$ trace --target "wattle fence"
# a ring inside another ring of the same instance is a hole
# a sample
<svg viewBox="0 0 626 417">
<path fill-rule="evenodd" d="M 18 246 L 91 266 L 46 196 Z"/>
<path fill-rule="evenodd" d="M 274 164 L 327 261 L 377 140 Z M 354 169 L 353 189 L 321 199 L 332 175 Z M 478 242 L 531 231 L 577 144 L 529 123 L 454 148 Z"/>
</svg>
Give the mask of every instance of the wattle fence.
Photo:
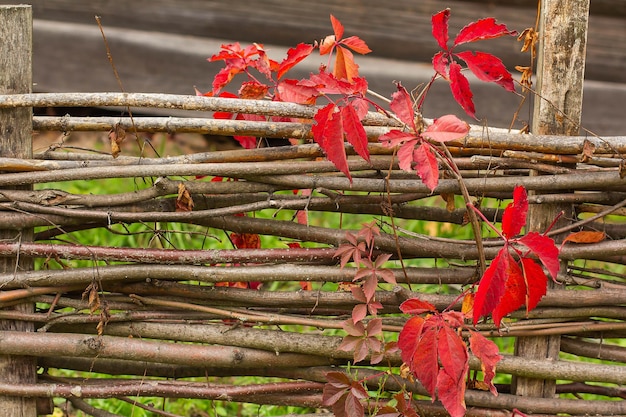
<svg viewBox="0 0 626 417">
<path fill-rule="evenodd" d="M 412 174 L 399 170 L 395 153 L 377 142 L 379 136 L 398 126 L 397 121 L 372 112 L 365 119 L 372 163 L 349 157 L 352 183 L 327 160 L 317 144 L 217 151 L 159 157 L 148 151 L 138 157 L 67 148 L 61 143 L 33 154 L 31 132 L 109 132 L 112 143 L 136 140 L 140 148 L 148 148 L 142 132 L 189 133 L 254 137 L 310 139 L 314 107 L 264 101 L 133 93 L 30 94 L 30 21 L 28 7 L 0 7 L 0 151 L 0 255 L 2 259 L 0 278 L 0 408 L 22 417 L 50 413 L 52 398 L 64 398 L 90 415 L 113 415 L 94 408 L 84 399 L 143 397 L 183 398 L 293 406 L 320 410 L 328 371 L 358 372 L 373 392 L 381 390 L 370 411 L 385 404 L 391 393 L 405 388 L 414 394 L 419 416 L 447 415 L 440 402 L 431 402 L 424 387 L 402 372 L 399 352 L 386 353 L 380 365 L 370 366 L 368 360 L 350 366 L 355 353 L 341 349 L 343 325 L 359 302 L 341 286 L 355 277 L 355 267 L 340 268 L 335 249 L 346 241 L 346 231 L 333 222 L 358 225 L 365 217 L 376 221 L 382 232 L 374 239 L 376 252 L 393 254 L 396 285 L 380 285 L 375 293 L 386 336 L 393 341 L 407 319 L 398 308 L 406 299 L 418 297 L 440 309 L 462 309 L 458 293 L 479 280 L 478 259 L 494 259 L 501 242 L 485 238 L 480 249 L 471 235 L 464 204 L 454 199 L 466 192 L 490 221 L 500 222 L 503 204 L 520 184 L 529 191 L 530 217 L 545 209 L 548 224 L 561 209 L 567 212 L 548 234 L 558 240 L 577 230 L 604 232 L 606 239 L 589 243 L 564 242 L 559 255 L 563 265 L 556 283 L 531 313 L 517 312 L 498 329 L 489 321 L 476 326 L 478 332 L 511 347 L 497 366 L 498 397 L 478 388 L 465 391 L 467 416 L 506 416 L 514 409 L 527 414 L 626 415 L 626 345 L 626 226 L 625 137 L 567 136 L 563 133 L 525 134 L 474 126 L 466 138 L 446 144 L 463 180 L 442 177 L 434 194 Z M 79 117 L 31 116 L 33 107 L 71 107 L 150 108 L 188 110 L 191 117 Z M 119 184 L 119 178 L 134 183 L 134 190 L 111 194 L 58 190 L 59 185 L 95 180 Z M 301 118 L 301 124 L 193 117 L 193 111 L 215 111 Z M 112 247 L 95 240 L 96 236 L 138 232 L 154 235 L 145 247 Z M 271 237 L 284 248 L 242 244 L 235 250 L 224 236 Z M 184 249 L 220 235 L 222 249 Z M 406 230 L 418 221 L 429 222 L 437 233 L 419 234 Z M 294 221 L 300 212 L 329 222 L 302 224 Z M 253 385 L 236 382 L 241 377 L 258 377 Z M 81 371 L 80 377 L 68 377 L 57 370 Z M 480 372 L 480 363 L 472 356 L 469 369 Z M 531 220 L 531 227 L 544 227 L 541 220 Z M 34 259 L 45 267 L 33 271 Z M 155 413 L 168 414 L 137 402 Z"/>
</svg>

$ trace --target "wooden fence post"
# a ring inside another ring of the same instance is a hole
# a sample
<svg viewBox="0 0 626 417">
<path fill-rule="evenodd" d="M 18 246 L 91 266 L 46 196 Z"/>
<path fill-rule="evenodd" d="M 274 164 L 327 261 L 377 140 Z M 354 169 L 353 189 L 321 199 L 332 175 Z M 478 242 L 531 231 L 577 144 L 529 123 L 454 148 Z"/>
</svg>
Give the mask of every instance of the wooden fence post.
<svg viewBox="0 0 626 417">
<path fill-rule="evenodd" d="M 537 69 L 537 84 L 535 88 L 539 95 L 535 97 L 532 129 L 532 133 L 538 135 L 577 135 L 580 130 L 589 7 L 589 0 L 540 0 L 541 4 Z M 560 348 L 560 336 L 530 337 L 519 338 L 516 344 L 516 355 L 521 357 L 558 359 Z M 528 222 L 530 230 L 544 231 L 562 211 L 566 212 L 560 221 L 565 222 L 573 215 L 571 206 L 556 204 L 543 204 L 530 206 Z M 518 395 L 549 398 L 555 395 L 555 381 L 524 378 L 516 378 L 513 382 L 513 391 Z"/>
<path fill-rule="evenodd" d="M 32 82 L 32 15 L 31 6 L 0 6 L 0 94 L 30 93 Z M 14 109 L 0 109 L 0 157 L 26 158 L 32 157 L 32 108 L 16 108 Z M 0 355 L 0 380 L 4 383 L 18 384 L 23 383 L 36 383 L 36 358 L 10 355 Z M 32 398 L 0 396 L 0 413 L 5 417 L 33 417 L 37 415 L 36 400 Z M 7 257 L 0 259 L 0 273 L 10 273 L 19 269 L 32 269 L 32 261 L 24 258 Z M 33 324 L 28 322 L 1 320 L 0 330 L 34 331 Z M 23 241 L 32 240 L 32 230 L 23 230 L 18 234 L 14 231 L 0 230 L 0 239 Z M 20 312 L 32 312 L 34 307 L 31 303 L 9 307 Z"/>
</svg>

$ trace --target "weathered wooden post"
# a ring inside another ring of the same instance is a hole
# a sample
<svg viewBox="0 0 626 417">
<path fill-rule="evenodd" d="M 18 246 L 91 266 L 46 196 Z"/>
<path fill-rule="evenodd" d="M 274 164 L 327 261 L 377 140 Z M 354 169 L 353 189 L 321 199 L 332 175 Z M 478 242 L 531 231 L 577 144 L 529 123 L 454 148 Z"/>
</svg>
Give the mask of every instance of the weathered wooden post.
<svg viewBox="0 0 626 417">
<path fill-rule="evenodd" d="M 31 56 L 32 52 L 32 12 L 30 6 L 21 5 L 19 6 L 0 6 L 0 94 L 30 93 L 32 84 Z M 32 108 L 17 108 L 15 109 L 0 109 L 0 157 L 28 158 L 32 156 Z M 23 383 L 31 384 L 36 382 L 36 358 L 10 355 L 0 355 L 0 380 L 4 383 L 18 384 Z M 0 396 L 0 414 L 6 417 L 33 417 L 37 415 L 36 402 L 33 398 L 12 397 Z M 17 266 L 15 257 L 0 259 L 0 272 L 5 273 L 32 268 L 32 262 L 21 257 Z M 23 331 L 34 331 L 33 324 L 23 321 L 0 320 L 0 330 Z M 0 238 L 15 241 L 27 241 L 32 239 L 32 230 L 23 230 L 19 233 L 14 230 L 0 230 Z M 25 313 L 34 311 L 31 303 L 10 307 L 14 310 Z"/>
<path fill-rule="evenodd" d="M 537 81 L 536 90 L 539 95 L 534 98 L 534 107 L 532 133 L 539 135 L 577 135 L 580 127 L 582 108 L 583 87 L 589 8 L 589 0 L 541 0 L 538 59 L 537 64 Z M 519 338 L 516 345 L 516 354 L 521 357 L 558 359 L 560 348 L 560 336 L 530 337 Z M 572 214 L 571 207 L 557 204 L 544 204 L 530 206 L 528 222 L 530 230 L 544 231 L 561 211 L 565 212 L 563 222 Z M 517 378 L 514 382 L 514 392 L 519 395 L 549 398 L 555 396 L 555 381 L 524 378 Z"/>
</svg>

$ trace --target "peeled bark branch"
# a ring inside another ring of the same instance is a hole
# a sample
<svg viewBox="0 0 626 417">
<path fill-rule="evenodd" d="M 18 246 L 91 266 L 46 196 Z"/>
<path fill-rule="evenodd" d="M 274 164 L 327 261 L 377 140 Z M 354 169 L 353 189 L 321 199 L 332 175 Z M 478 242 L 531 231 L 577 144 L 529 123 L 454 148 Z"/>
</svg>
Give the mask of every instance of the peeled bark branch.
<svg viewBox="0 0 626 417">
<path fill-rule="evenodd" d="M 204 346 L 140 340 L 121 337 L 46 333 L 32 334 L 21 332 L 2 331 L 0 335 L 0 354 L 35 356 L 39 357 L 62 356 L 95 357 L 135 360 L 185 365 L 193 364 L 210 367 L 239 367 L 250 368 L 266 366 L 277 367 L 312 366 L 326 365 L 337 362 L 321 356 L 303 355 L 287 353 L 279 355 L 271 352 L 225 346 Z"/>
</svg>

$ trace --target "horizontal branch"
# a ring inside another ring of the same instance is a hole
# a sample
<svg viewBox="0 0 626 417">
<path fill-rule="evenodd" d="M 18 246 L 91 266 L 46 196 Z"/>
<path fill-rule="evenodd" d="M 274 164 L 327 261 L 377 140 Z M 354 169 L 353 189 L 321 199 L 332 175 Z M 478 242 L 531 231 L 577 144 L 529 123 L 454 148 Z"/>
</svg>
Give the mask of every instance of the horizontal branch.
<svg viewBox="0 0 626 417">
<path fill-rule="evenodd" d="M 302 105 L 294 103 L 263 100 L 258 100 L 167 94 L 148 93 L 49 93 L 5 95 L 0 96 L 0 108 L 29 107 L 134 107 L 170 109 L 197 111 L 214 111 L 265 115 L 312 119 L 319 107 Z M 398 122 L 379 113 L 369 112 L 364 121 L 366 124 L 393 125 L 397 126 Z"/>
<path fill-rule="evenodd" d="M 122 337 L 67 334 L 18 332 L 10 331 L 0 331 L 0 355 L 21 355 L 43 357 L 57 356 L 94 357 L 135 360 L 184 365 L 194 364 L 199 366 L 231 368 L 236 367 L 252 368 L 265 366 L 275 367 L 317 366 L 338 363 L 325 357 L 287 353 L 278 355 L 273 352 L 226 346 L 214 346 L 183 344 L 143 340 Z"/>
<path fill-rule="evenodd" d="M 238 385 L 195 383 L 179 381 L 131 381 L 122 381 L 116 382 L 109 379 L 107 385 L 93 381 L 71 384 L 55 383 L 21 384 L 17 385 L 0 383 L 0 393 L 7 395 L 29 397 L 55 397 L 68 398 L 72 397 L 91 398 L 107 398 L 123 396 L 152 396 L 172 398 L 198 398 L 210 400 L 226 399 L 230 401 L 247 402 L 256 402 L 245 400 L 258 395 L 280 394 L 285 395 L 303 393 L 318 393 L 322 391 L 324 384 L 317 382 L 279 382 L 262 384 Z"/>
<path fill-rule="evenodd" d="M 318 282 L 353 282 L 356 268 L 340 268 L 332 266 L 287 264 L 267 265 L 250 265 L 222 267 L 218 266 L 172 265 L 138 264 L 136 265 L 110 265 L 105 268 L 74 268 L 63 270 L 42 270 L 0 274 L 0 286 L 5 290 L 28 287 L 48 286 L 59 286 L 81 284 L 88 285 L 95 279 L 102 283 L 163 280 L 178 281 L 194 281 L 210 283 L 229 282 L 282 282 L 295 281 Z M 400 269 L 391 269 L 398 283 L 404 282 L 407 276 L 410 282 L 421 283 L 422 276 L 429 277 L 428 282 L 436 279 L 437 272 L 427 272 L 421 268 L 417 269 L 409 268 L 405 272 Z M 459 271 L 462 279 L 470 279 L 474 273 L 471 269 L 463 270 L 452 269 L 439 272 L 446 282 Z"/>
</svg>

